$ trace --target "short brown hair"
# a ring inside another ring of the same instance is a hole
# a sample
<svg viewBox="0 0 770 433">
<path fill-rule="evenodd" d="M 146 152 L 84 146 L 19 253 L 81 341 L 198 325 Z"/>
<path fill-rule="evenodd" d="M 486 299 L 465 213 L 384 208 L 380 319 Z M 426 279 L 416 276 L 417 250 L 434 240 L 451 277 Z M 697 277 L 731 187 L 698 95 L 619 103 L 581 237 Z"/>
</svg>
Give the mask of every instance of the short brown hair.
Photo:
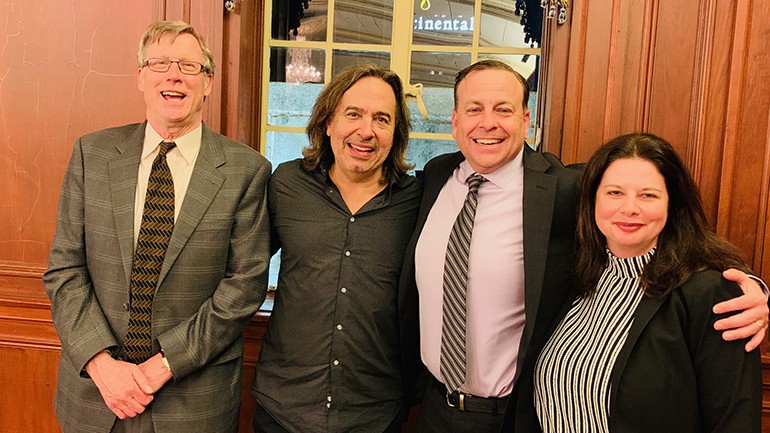
<svg viewBox="0 0 770 433">
<path fill-rule="evenodd" d="M 455 76 L 454 91 L 454 107 L 457 108 L 458 101 L 457 94 L 457 90 L 461 82 L 472 72 L 481 70 L 494 69 L 507 71 L 513 73 L 522 86 L 523 94 L 522 106 L 525 113 L 528 108 L 528 103 L 530 91 L 529 85 L 524 77 L 516 71 L 507 63 L 493 59 L 484 59 L 486 60 L 481 60 L 459 71 Z"/>
<path fill-rule="evenodd" d="M 373 77 L 381 79 L 392 88 L 396 102 L 395 127 L 392 147 L 383 165 L 383 177 L 382 182 L 395 181 L 413 167 L 405 161 L 405 154 L 408 143 L 410 126 L 409 112 L 404 96 L 402 83 L 399 77 L 395 72 L 372 63 L 365 63 L 348 67 L 337 74 L 326 85 L 316 99 L 306 131 L 309 139 L 310 145 L 302 150 L 305 169 L 314 170 L 321 166 L 328 168 L 333 164 L 334 160 L 330 139 L 326 133 L 327 125 L 331 120 L 345 92 L 361 79 L 367 77 Z"/>
<path fill-rule="evenodd" d="M 215 64 L 213 55 L 206 42 L 200 34 L 188 23 L 181 21 L 158 21 L 150 24 L 145 30 L 140 40 L 137 58 L 139 68 L 144 66 L 147 46 L 157 42 L 165 35 L 169 35 L 173 42 L 180 34 L 190 34 L 196 39 L 201 49 L 204 59 L 203 64 L 204 70 L 202 71 L 208 75 L 214 75 L 215 69 Z"/>
</svg>

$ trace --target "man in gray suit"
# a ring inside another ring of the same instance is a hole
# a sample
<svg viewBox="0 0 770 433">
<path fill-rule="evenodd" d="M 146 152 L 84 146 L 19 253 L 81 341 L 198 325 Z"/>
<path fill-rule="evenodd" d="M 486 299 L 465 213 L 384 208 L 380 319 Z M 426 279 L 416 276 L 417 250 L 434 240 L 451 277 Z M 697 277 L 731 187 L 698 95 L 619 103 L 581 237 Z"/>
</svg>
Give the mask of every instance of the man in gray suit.
<svg viewBox="0 0 770 433">
<path fill-rule="evenodd" d="M 264 299 L 269 255 L 269 224 L 266 207 L 265 186 L 271 170 L 269 162 L 252 149 L 211 131 L 202 121 L 202 104 L 213 88 L 214 58 L 202 37 L 184 21 L 152 23 L 141 37 L 137 83 L 146 103 L 146 122 L 93 132 L 77 140 L 62 188 L 56 234 L 43 282 L 51 301 L 53 320 L 62 344 L 55 408 L 63 432 L 236 432 L 241 390 L 242 330 Z"/>
</svg>

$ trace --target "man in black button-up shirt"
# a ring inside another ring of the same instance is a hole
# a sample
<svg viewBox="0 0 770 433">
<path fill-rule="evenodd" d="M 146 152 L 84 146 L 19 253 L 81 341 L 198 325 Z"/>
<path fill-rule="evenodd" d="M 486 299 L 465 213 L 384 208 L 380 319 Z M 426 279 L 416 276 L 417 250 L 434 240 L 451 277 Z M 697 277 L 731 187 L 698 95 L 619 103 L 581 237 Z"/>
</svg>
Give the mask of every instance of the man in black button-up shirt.
<svg viewBox="0 0 770 433">
<path fill-rule="evenodd" d="M 414 227 L 421 193 L 420 182 L 405 173 L 409 167 L 404 159 L 410 125 L 400 79 L 395 73 L 372 65 L 353 67 L 335 76 L 318 97 L 307 130 L 311 145 L 303 151 L 304 158 L 281 164 L 270 179 L 268 196 L 273 232 L 273 251 L 282 248 L 278 287 L 273 311 L 260 355 L 253 391 L 260 404 L 254 416 L 255 432 L 398 432 L 405 414 L 397 289 L 403 254 Z"/>
</svg>

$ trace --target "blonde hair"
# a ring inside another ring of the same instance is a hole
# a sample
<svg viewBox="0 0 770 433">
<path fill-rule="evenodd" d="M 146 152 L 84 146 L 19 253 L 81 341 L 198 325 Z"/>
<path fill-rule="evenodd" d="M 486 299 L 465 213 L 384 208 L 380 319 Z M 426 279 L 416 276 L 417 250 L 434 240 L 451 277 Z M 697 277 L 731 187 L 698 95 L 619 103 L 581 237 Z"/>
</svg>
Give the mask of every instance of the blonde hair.
<svg viewBox="0 0 770 433">
<path fill-rule="evenodd" d="M 183 21 L 157 21 L 149 25 L 145 30 L 140 40 L 137 58 L 139 68 L 144 66 L 147 47 L 152 44 L 158 42 L 162 37 L 167 35 L 171 37 L 172 43 L 180 34 L 190 34 L 196 39 L 201 49 L 204 58 L 203 65 L 203 72 L 209 75 L 214 75 L 215 69 L 215 64 L 213 55 L 206 42 L 200 34 L 189 24 Z"/>
</svg>

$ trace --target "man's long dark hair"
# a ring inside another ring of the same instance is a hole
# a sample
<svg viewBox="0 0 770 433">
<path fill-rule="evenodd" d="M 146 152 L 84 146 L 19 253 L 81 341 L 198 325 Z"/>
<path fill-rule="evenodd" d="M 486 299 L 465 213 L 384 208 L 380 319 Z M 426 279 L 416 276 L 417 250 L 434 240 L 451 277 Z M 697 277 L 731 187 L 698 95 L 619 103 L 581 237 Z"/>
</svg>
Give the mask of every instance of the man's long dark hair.
<svg viewBox="0 0 770 433">
<path fill-rule="evenodd" d="M 374 77 L 382 80 L 390 86 L 394 93 L 396 103 L 395 124 L 392 147 L 386 159 L 383 163 L 383 178 L 381 182 L 395 181 L 413 167 L 406 162 L 405 157 L 410 127 L 409 111 L 404 96 L 402 83 L 399 77 L 395 72 L 371 63 L 350 66 L 334 76 L 320 93 L 314 105 L 306 131 L 311 145 L 302 150 L 304 158 L 303 165 L 308 170 L 314 170 L 322 166 L 328 168 L 333 164 L 334 160 L 330 139 L 326 132 L 328 124 L 334 115 L 335 111 L 345 92 L 361 79 L 367 77 Z"/>
<path fill-rule="evenodd" d="M 576 262 L 576 274 L 584 295 L 591 293 L 595 289 L 601 275 L 607 266 L 606 239 L 597 226 L 595 220 L 596 193 L 604 173 L 611 163 L 619 159 L 636 158 L 651 162 L 664 178 L 668 196 L 668 215 L 666 223 L 658 238 L 656 252 L 644 269 L 641 279 L 646 295 L 662 296 L 685 283 L 694 273 L 706 269 L 724 270 L 728 268 L 736 268 L 750 273 L 737 248 L 715 234 L 709 227 L 698 189 L 685 165 L 671 144 L 661 138 L 651 134 L 638 133 L 620 136 L 606 143 L 595 152 L 585 167 L 579 190 L 578 219 L 577 233 L 579 249 Z"/>
</svg>

